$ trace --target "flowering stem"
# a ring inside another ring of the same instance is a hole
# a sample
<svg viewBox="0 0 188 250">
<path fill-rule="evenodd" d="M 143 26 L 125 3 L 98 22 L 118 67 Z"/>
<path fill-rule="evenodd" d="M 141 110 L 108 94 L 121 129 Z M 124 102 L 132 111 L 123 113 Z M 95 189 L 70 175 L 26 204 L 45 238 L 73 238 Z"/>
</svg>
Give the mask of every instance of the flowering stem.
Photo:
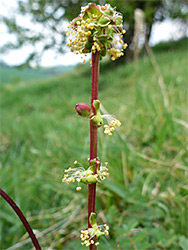
<svg viewBox="0 0 188 250">
<path fill-rule="evenodd" d="M 92 53 L 92 70 L 91 89 L 91 107 L 92 105 L 94 100 L 98 99 L 98 88 L 99 70 L 99 66 L 100 52 L 97 51 L 96 53 Z M 88 227 L 90 228 L 92 227 L 89 220 L 91 212 L 94 212 L 95 214 L 95 209 L 96 189 L 96 184 L 89 184 L 88 187 Z M 97 158 L 97 127 L 90 123 L 90 160 Z M 89 247 L 90 250 L 94 250 L 97 249 L 95 245 L 91 244 Z"/>
<path fill-rule="evenodd" d="M 0 195 L 6 200 L 16 213 L 22 222 L 31 239 L 36 250 L 41 250 L 41 248 L 36 237 L 35 236 L 28 222 L 23 214 L 19 208 L 11 198 L 1 189 L 0 190 Z"/>
</svg>

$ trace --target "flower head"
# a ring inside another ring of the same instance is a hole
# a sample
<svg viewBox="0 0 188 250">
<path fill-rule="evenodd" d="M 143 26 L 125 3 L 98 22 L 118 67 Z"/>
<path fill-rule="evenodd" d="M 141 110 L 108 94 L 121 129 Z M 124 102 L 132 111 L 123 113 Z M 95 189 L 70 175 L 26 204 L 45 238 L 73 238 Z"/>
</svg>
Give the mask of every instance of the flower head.
<svg viewBox="0 0 188 250">
<path fill-rule="evenodd" d="M 80 237 L 82 241 L 82 243 L 80 244 L 87 246 L 87 247 L 92 244 L 95 244 L 95 246 L 99 245 L 99 242 L 96 242 L 93 240 L 95 236 L 97 239 L 104 235 L 108 235 L 109 234 L 108 229 L 109 231 L 109 227 L 106 224 L 98 226 L 96 222 L 96 214 L 91 212 L 89 220 L 91 225 L 91 228 L 86 229 L 81 231 L 81 235 Z"/>
<path fill-rule="evenodd" d="M 103 121 L 100 111 L 100 101 L 98 100 L 94 100 L 92 104 L 93 115 L 90 118 L 90 120 L 94 126 L 101 127 L 103 125 Z"/>
<path fill-rule="evenodd" d="M 107 52 L 110 56 L 111 54 L 111 59 L 114 60 L 125 54 L 123 52 L 127 45 L 123 42 L 122 38 L 125 31 L 122 27 L 123 18 L 121 14 L 117 12 L 113 9 L 109 3 L 104 6 L 97 5 L 93 3 L 89 3 L 86 7 L 82 7 L 80 15 L 72 20 L 69 26 L 71 29 L 67 34 L 67 36 L 72 35 L 67 44 L 70 48 L 71 52 L 75 52 L 76 54 L 80 54 L 101 51 L 100 52 L 101 57 L 105 56 Z M 85 62 L 85 59 L 82 60 Z"/>
<path fill-rule="evenodd" d="M 100 101 L 98 100 L 94 100 L 92 105 L 93 115 L 91 115 L 90 119 L 91 123 L 95 126 L 100 127 L 103 125 L 103 119 L 107 120 L 108 124 L 107 126 L 105 123 L 104 128 L 104 133 L 109 135 L 110 136 L 111 136 L 113 131 L 122 124 L 121 123 L 121 122 L 112 115 L 108 114 L 101 115 L 100 110 Z"/>
<path fill-rule="evenodd" d="M 109 125 L 104 125 L 104 133 L 109 135 L 110 137 L 112 134 L 112 133 L 115 129 L 115 128 L 120 126 L 121 124 L 122 123 L 113 116 L 108 114 L 104 115 L 102 115 L 103 118 L 107 120 L 108 124 Z"/>
<path fill-rule="evenodd" d="M 103 180 L 104 180 L 109 176 L 108 169 L 106 166 L 101 166 L 101 164 L 99 160 L 98 159 L 94 159 L 90 161 L 89 162 L 89 168 L 87 169 L 84 168 L 81 164 L 76 161 L 73 163 L 79 167 L 73 168 L 71 168 L 71 167 L 65 170 L 64 179 L 63 177 L 62 182 L 65 182 L 67 185 L 68 183 L 77 181 L 79 183 L 81 182 L 86 184 L 90 184 L 99 183 Z M 76 190 L 79 191 L 81 190 L 81 187 L 77 187 Z"/>
</svg>

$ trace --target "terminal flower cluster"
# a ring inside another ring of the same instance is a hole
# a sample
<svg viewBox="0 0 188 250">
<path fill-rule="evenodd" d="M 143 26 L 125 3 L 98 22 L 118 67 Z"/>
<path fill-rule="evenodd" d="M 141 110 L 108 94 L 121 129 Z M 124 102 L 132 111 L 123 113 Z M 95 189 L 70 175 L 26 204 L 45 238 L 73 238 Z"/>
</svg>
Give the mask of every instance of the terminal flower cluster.
<svg viewBox="0 0 188 250">
<path fill-rule="evenodd" d="M 102 6 L 97 5 L 93 3 L 89 3 L 88 5 L 82 8 L 80 15 L 72 20 L 68 26 L 68 28 L 72 28 L 67 32 L 67 36 L 71 35 L 67 44 L 70 48 L 70 52 L 75 52 L 75 54 L 86 54 L 91 52 L 96 53 L 94 52 L 100 51 L 101 58 L 108 53 L 113 61 L 120 57 L 124 55 L 124 50 L 127 46 L 127 44 L 123 42 L 122 38 L 126 31 L 123 28 L 123 19 L 121 14 L 115 11 L 115 9 L 109 4 Z M 87 61 L 82 57 L 84 63 Z"/>
<path fill-rule="evenodd" d="M 82 241 L 82 243 L 81 244 L 86 246 L 87 247 L 93 244 L 95 244 L 95 246 L 98 246 L 99 244 L 99 242 L 96 242 L 93 240 L 95 236 L 97 239 L 104 235 L 109 235 L 109 231 L 108 233 L 109 228 L 106 224 L 98 226 L 96 222 L 96 215 L 95 213 L 91 213 L 90 218 L 90 223 L 92 227 L 85 230 L 81 230 L 81 234 L 80 237 Z"/>
</svg>

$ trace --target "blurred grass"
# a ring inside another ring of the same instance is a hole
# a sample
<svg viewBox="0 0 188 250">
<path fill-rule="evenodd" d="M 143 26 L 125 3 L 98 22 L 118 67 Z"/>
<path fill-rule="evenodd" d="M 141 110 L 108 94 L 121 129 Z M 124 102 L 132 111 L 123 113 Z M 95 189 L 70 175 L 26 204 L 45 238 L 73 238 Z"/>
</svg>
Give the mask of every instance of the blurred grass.
<svg viewBox="0 0 188 250">
<path fill-rule="evenodd" d="M 22 84 L 27 82 L 29 83 L 33 81 L 45 79 L 56 75 L 61 74 L 64 72 L 69 72 L 73 70 L 74 68 L 74 66 L 60 66 L 48 68 L 33 69 L 29 68 L 7 67 L 9 66 L 4 65 L 0 65 L 0 84 L 7 84 L 11 83 L 18 84 Z"/>
<path fill-rule="evenodd" d="M 101 63 L 100 88 L 99 96 L 104 109 L 121 120 L 122 124 L 119 130 L 110 137 L 104 135 L 103 128 L 99 129 L 99 156 L 103 162 L 109 161 L 110 178 L 97 187 L 97 202 L 98 224 L 108 223 L 110 227 L 110 235 L 108 239 L 102 238 L 98 250 L 112 249 L 133 250 L 135 245 L 137 250 L 156 250 L 160 249 L 173 250 L 187 249 L 188 237 L 188 187 L 187 146 L 186 142 L 187 134 L 187 51 L 186 42 L 177 42 L 173 49 L 165 50 L 157 48 L 156 59 L 159 65 L 165 84 L 170 105 L 167 112 L 163 102 L 163 97 L 154 70 L 148 57 L 141 58 L 136 66 L 132 63 L 115 66 L 107 70 L 108 66 L 107 62 Z M 75 192 L 75 184 L 67 185 L 61 182 L 64 169 L 70 167 L 76 159 L 87 167 L 87 159 L 89 155 L 89 125 L 86 119 L 75 116 L 74 105 L 79 102 L 90 102 L 90 67 L 85 65 L 78 67 L 73 73 L 44 80 L 39 80 L 31 84 L 10 84 L 2 87 L 1 96 L 1 132 L 0 136 L 1 144 L 0 148 L 1 154 L 1 186 L 16 202 L 26 215 L 39 239 L 43 249 L 85 249 L 79 243 L 79 230 L 87 227 L 87 190 L 84 186 L 80 192 Z M 22 241 L 15 249 L 26 250 L 32 248 L 21 224 L 14 213 L 1 198 L 0 228 L 1 232 L 1 249 L 5 249 Z"/>
<path fill-rule="evenodd" d="M 17 84 L 21 82 L 24 82 L 38 79 L 36 80 L 47 78 L 51 75 L 47 72 L 44 72 L 31 69 L 21 69 L 10 67 L 1 66 L 0 69 L 0 80 L 1 84 L 13 83 Z"/>
</svg>

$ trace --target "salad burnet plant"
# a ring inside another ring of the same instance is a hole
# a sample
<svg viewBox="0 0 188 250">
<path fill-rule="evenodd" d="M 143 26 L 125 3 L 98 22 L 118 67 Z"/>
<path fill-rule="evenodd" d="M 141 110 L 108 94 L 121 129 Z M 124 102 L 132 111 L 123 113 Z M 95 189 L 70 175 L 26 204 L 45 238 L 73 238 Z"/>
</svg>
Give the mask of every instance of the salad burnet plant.
<svg viewBox="0 0 188 250">
<path fill-rule="evenodd" d="M 99 128 L 103 126 L 105 135 L 111 136 L 115 129 L 121 125 L 120 121 L 115 116 L 108 114 L 101 114 L 100 107 L 100 102 L 98 97 L 99 77 L 99 63 L 106 54 L 110 55 L 112 62 L 124 55 L 124 51 L 128 45 L 122 39 L 125 32 L 123 28 L 123 16 L 118 12 L 109 3 L 103 6 L 97 5 L 93 3 L 89 3 L 88 5 L 81 8 L 81 13 L 68 24 L 69 31 L 67 33 L 68 39 L 67 46 L 70 46 L 70 51 L 81 55 L 84 64 L 86 61 L 87 54 L 91 54 L 91 59 L 89 59 L 91 67 L 91 105 L 82 102 L 78 103 L 75 108 L 79 116 L 87 118 L 90 123 L 90 155 L 87 167 L 82 166 L 82 164 L 76 161 L 74 162 L 73 167 L 66 169 L 62 181 L 68 184 L 71 182 L 77 182 L 78 184 L 76 188 L 77 192 L 81 190 L 80 182 L 88 185 L 88 228 L 80 232 L 81 244 L 86 246 L 91 250 L 96 250 L 101 236 L 109 234 L 109 228 L 106 224 L 102 225 L 97 224 L 95 207 L 96 197 L 96 185 L 99 184 L 109 176 L 107 162 L 103 165 L 97 155 L 97 133 Z"/>
</svg>

